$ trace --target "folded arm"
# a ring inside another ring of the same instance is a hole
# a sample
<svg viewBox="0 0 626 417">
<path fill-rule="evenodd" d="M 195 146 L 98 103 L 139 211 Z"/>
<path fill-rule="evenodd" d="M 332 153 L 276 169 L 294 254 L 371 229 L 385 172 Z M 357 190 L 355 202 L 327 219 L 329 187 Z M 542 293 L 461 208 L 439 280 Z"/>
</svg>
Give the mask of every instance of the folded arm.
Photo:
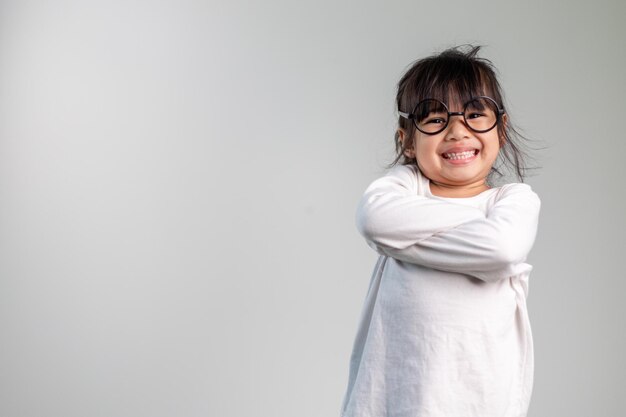
<svg viewBox="0 0 626 417">
<path fill-rule="evenodd" d="M 486 215 L 480 209 L 418 195 L 414 175 L 406 169 L 395 169 L 387 175 L 375 181 L 369 186 L 358 205 L 356 220 L 358 230 L 364 237 L 369 245 L 380 253 L 400 260 L 441 270 L 467 274 L 486 281 L 491 281 L 515 274 L 522 266 L 535 240 L 540 206 L 540 200 L 527 184 L 508 184 L 502 187 L 499 198 Z"/>
</svg>

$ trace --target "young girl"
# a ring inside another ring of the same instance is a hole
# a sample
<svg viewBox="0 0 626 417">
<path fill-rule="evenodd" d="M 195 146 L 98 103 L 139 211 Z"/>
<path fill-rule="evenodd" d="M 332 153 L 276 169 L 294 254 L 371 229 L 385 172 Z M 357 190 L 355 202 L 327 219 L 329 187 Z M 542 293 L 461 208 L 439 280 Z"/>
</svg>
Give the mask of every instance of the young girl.
<svg viewBox="0 0 626 417">
<path fill-rule="evenodd" d="M 523 160 L 517 136 L 503 107 L 503 96 L 491 62 L 477 57 L 478 46 L 466 51 L 457 47 L 416 62 L 400 80 L 397 95 L 399 126 L 396 136 L 398 156 L 387 174 L 371 183 L 359 203 L 356 216 L 357 228 L 370 246 L 380 254 L 372 276 L 351 355 L 349 380 L 341 411 L 341 417 L 523 417 L 527 414 L 533 383 L 533 344 L 526 302 L 531 265 L 525 262 L 535 240 L 541 201 L 526 183 L 511 183 L 493 188 L 492 176 L 501 173 L 494 165 L 498 156 L 513 166 L 519 179 L 523 181 Z M 403 156 L 403 164 L 394 165 Z"/>
</svg>

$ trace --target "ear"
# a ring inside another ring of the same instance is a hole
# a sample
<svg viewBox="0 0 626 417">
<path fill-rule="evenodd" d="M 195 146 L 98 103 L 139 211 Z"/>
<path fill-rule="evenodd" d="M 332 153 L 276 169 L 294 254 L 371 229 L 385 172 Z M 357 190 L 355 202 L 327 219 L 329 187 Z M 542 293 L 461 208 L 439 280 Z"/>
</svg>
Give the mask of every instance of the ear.
<svg viewBox="0 0 626 417">
<path fill-rule="evenodd" d="M 508 123 L 508 116 L 505 112 L 502 116 L 502 130 L 506 130 Z M 505 144 L 506 140 L 506 136 L 502 135 L 499 139 L 500 139 L 500 145 L 501 147 Z"/>
<path fill-rule="evenodd" d="M 407 136 L 405 131 L 400 128 L 397 130 L 398 134 L 399 140 L 402 146 L 404 155 L 409 158 L 413 158 L 414 156 L 414 151 L 413 147 L 411 147 L 405 148 L 405 141 L 407 140 Z"/>
</svg>

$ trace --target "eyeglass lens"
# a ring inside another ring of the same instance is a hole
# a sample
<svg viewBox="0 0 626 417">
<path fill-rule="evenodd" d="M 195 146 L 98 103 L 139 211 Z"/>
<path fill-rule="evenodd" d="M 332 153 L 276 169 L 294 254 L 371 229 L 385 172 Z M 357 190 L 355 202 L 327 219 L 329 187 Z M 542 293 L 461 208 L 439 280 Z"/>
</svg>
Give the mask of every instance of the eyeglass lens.
<svg viewBox="0 0 626 417">
<path fill-rule="evenodd" d="M 442 131 L 447 127 L 449 117 L 448 110 L 442 102 L 434 99 L 428 99 L 420 102 L 414 112 L 416 126 L 421 132 L 434 134 Z M 479 132 L 485 132 L 493 128 L 497 122 L 498 109 L 496 103 L 486 98 L 476 98 L 466 103 L 463 117 L 468 127 L 473 130 Z"/>
</svg>

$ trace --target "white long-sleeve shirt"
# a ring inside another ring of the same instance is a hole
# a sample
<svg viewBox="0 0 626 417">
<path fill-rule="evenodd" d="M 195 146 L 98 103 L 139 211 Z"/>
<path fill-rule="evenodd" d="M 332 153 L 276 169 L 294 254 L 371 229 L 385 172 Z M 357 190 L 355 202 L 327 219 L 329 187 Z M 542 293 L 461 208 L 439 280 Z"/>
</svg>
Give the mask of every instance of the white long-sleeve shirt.
<svg viewBox="0 0 626 417">
<path fill-rule="evenodd" d="M 398 165 L 368 186 L 357 207 L 356 226 L 369 245 L 380 254 L 372 275 L 351 354 L 348 386 L 341 409 L 341 417 L 524 417 L 527 413 L 533 385 L 533 342 L 526 304 L 531 265 L 525 262 L 536 236 L 541 201 L 528 184 L 512 183 L 466 198 L 446 198 L 432 195 L 427 179 L 415 165 Z"/>
</svg>

